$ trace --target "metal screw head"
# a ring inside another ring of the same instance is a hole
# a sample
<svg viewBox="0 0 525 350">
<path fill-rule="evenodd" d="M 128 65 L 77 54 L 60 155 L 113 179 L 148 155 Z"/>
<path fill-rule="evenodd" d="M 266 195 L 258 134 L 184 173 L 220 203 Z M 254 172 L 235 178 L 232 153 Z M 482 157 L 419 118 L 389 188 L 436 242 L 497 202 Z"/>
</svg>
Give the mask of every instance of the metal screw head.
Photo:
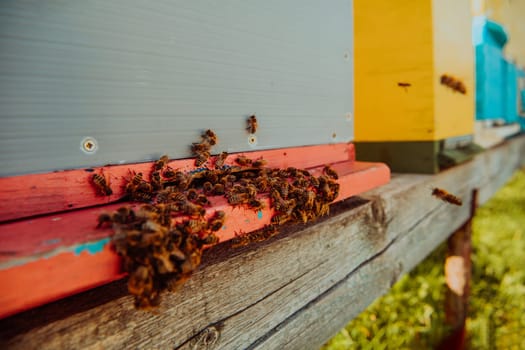
<svg viewBox="0 0 525 350">
<path fill-rule="evenodd" d="M 255 147 L 257 144 L 257 136 L 254 134 L 250 134 L 248 137 L 248 145 L 251 147 Z"/>
<path fill-rule="evenodd" d="M 81 149 L 84 153 L 89 154 L 93 154 L 97 151 L 98 147 L 98 144 L 96 140 L 92 137 L 85 137 L 81 142 Z"/>
</svg>

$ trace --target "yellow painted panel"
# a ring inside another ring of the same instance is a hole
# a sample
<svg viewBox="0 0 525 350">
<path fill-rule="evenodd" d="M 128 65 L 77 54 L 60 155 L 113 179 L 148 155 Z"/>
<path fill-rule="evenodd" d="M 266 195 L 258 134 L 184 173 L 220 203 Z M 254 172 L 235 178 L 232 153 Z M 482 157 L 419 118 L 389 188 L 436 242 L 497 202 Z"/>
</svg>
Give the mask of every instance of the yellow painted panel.
<svg viewBox="0 0 525 350">
<path fill-rule="evenodd" d="M 469 0 L 433 0 L 434 32 L 434 75 L 435 101 L 434 106 L 435 116 L 435 136 L 437 140 L 456 136 L 469 135 L 473 133 L 474 123 L 475 93 L 474 82 L 474 49 L 472 43 L 472 26 L 471 5 Z M 440 78 L 441 74 L 449 74 L 460 80 L 465 84 L 467 91 L 466 95 L 455 92 L 451 89 L 440 84 Z"/>
<path fill-rule="evenodd" d="M 355 52 L 355 141 L 421 141 L 434 140 L 434 119 L 433 50 L 431 0 L 399 0 L 395 1 L 385 0 L 354 0 Z M 409 87 L 400 87 L 397 83 L 410 83 Z"/>
</svg>

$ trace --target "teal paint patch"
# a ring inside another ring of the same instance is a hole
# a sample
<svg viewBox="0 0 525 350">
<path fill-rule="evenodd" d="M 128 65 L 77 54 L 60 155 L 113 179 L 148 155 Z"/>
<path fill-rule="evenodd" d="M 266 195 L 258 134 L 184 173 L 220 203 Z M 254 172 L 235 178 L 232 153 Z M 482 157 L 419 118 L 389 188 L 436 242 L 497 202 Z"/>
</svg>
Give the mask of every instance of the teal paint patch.
<svg viewBox="0 0 525 350">
<path fill-rule="evenodd" d="M 74 246 L 73 252 L 75 255 L 79 255 L 83 252 L 85 251 L 89 253 L 90 254 L 95 254 L 99 253 L 103 250 L 105 245 L 109 243 L 110 239 L 111 238 L 107 238 L 99 241 L 82 244 L 75 247 Z"/>
<path fill-rule="evenodd" d="M 263 217 L 263 213 L 260 209 L 257 213 L 257 215 L 258 219 L 262 219 Z"/>
</svg>

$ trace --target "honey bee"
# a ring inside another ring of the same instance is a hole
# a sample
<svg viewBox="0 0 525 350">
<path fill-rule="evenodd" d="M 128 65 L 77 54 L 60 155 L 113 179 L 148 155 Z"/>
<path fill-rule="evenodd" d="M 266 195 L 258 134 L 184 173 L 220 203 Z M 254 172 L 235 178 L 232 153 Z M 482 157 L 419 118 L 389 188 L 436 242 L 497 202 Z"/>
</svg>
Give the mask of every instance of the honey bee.
<svg viewBox="0 0 525 350">
<path fill-rule="evenodd" d="M 252 164 L 252 160 L 246 157 L 241 155 L 235 159 L 235 162 L 241 166 L 250 166 L 248 165 Z"/>
<path fill-rule="evenodd" d="M 188 190 L 186 195 L 187 199 L 191 201 L 195 201 L 197 199 L 198 195 L 198 194 L 197 190 L 193 189 L 194 188 Z"/>
<path fill-rule="evenodd" d="M 203 192 L 207 194 L 208 194 L 212 193 L 213 189 L 213 184 L 210 182 L 208 181 L 203 184 Z"/>
<path fill-rule="evenodd" d="M 244 204 L 250 200 L 250 197 L 245 193 L 230 193 L 227 197 L 229 204 L 234 205 Z"/>
<path fill-rule="evenodd" d="M 206 205 L 211 205 L 211 203 L 208 199 L 206 195 L 200 194 L 199 194 L 195 200 L 195 203 L 205 206 Z"/>
<path fill-rule="evenodd" d="M 162 174 L 164 178 L 169 179 L 174 179 L 176 175 L 176 173 L 172 168 L 168 167 L 167 167 Z"/>
<path fill-rule="evenodd" d="M 211 219 L 208 224 L 208 228 L 213 232 L 215 232 L 219 230 L 223 225 L 225 220 L 225 215 L 224 211 L 216 211 L 214 215 Z"/>
<path fill-rule="evenodd" d="M 111 224 L 113 221 L 113 217 L 111 214 L 107 213 L 103 213 L 98 216 L 98 225 L 95 227 L 100 228 L 106 224 Z"/>
<path fill-rule="evenodd" d="M 205 228 L 207 227 L 207 223 L 204 220 L 200 219 L 191 219 L 186 222 L 185 229 L 185 231 L 189 234 L 195 234 L 201 231 Z"/>
<path fill-rule="evenodd" d="M 252 162 L 252 166 L 258 168 L 260 168 L 268 164 L 268 161 L 261 158 L 262 159 L 258 159 Z"/>
<path fill-rule="evenodd" d="M 273 216 L 271 220 L 272 224 L 279 225 L 281 225 L 287 222 L 291 219 L 290 215 L 286 214 L 278 214 L 274 216 Z"/>
<path fill-rule="evenodd" d="M 454 205 L 461 206 L 462 204 L 462 200 L 458 197 L 450 193 L 445 190 L 438 188 L 433 188 L 432 193 L 432 195 L 444 201 Z"/>
<path fill-rule="evenodd" d="M 323 173 L 324 173 L 330 178 L 334 179 L 338 179 L 338 175 L 336 171 L 329 166 L 327 164 L 323 169 Z"/>
<path fill-rule="evenodd" d="M 246 128 L 250 134 L 255 134 L 257 130 L 258 127 L 258 123 L 255 115 L 251 115 L 247 120 L 247 124 L 248 124 L 247 128 Z"/>
<path fill-rule="evenodd" d="M 110 196 L 113 192 L 109 185 L 109 181 L 106 181 L 106 178 L 100 174 L 93 174 L 92 178 L 91 179 L 92 184 L 94 185 L 100 195 L 106 196 Z"/>
<path fill-rule="evenodd" d="M 226 152 L 222 152 L 221 154 L 216 157 L 214 166 L 215 166 L 216 169 L 222 168 L 227 157 L 228 157 L 228 153 Z"/>
<path fill-rule="evenodd" d="M 162 169 L 166 166 L 169 161 L 169 157 L 167 155 L 163 155 L 159 160 L 155 161 L 154 165 L 154 169 L 157 171 L 163 170 Z"/>
<path fill-rule="evenodd" d="M 396 84 L 400 87 L 406 88 L 411 86 L 411 84 L 409 83 L 403 82 L 399 82 Z"/>
<path fill-rule="evenodd" d="M 162 187 L 162 180 L 159 171 L 154 171 L 151 175 L 151 184 L 154 190 L 156 191 L 161 189 Z"/>
<path fill-rule="evenodd" d="M 205 212 L 205 210 L 202 206 L 186 201 L 186 202 L 181 204 L 181 208 L 188 216 L 193 217 L 204 216 Z"/>
<path fill-rule="evenodd" d="M 216 195 L 221 195 L 225 193 L 225 188 L 223 184 L 219 183 L 218 183 L 213 186 L 213 193 Z"/>
<path fill-rule="evenodd" d="M 209 142 L 209 144 L 213 146 L 214 145 L 217 143 L 217 137 L 215 133 L 211 130 L 209 129 L 204 133 L 203 137 L 205 140 Z"/>
<path fill-rule="evenodd" d="M 195 166 L 199 167 L 203 165 L 209 159 L 210 155 L 210 153 L 206 151 L 205 151 L 197 154 L 195 161 Z"/>
<path fill-rule="evenodd" d="M 261 210 L 265 208 L 265 206 L 263 202 L 257 199 L 252 199 L 248 201 L 248 206 L 256 211 L 257 211 Z"/>
</svg>

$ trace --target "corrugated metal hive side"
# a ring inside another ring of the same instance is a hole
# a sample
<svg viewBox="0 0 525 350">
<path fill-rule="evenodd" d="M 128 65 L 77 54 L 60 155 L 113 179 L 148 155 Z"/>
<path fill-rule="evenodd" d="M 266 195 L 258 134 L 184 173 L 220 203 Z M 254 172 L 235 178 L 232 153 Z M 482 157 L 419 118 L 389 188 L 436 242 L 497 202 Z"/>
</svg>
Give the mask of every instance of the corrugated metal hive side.
<svg viewBox="0 0 525 350">
<path fill-rule="evenodd" d="M 335 0 L 328 4 L 318 0 L 268 1 L 174 1 L 169 3 L 114 0 L 110 2 L 100 1 L 65 2 L 45 1 L 7 1 L 0 6 L 0 72 L 2 81 L 0 90 L 0 148 L 1 176 L 44 172 L 56 170 L 147 161 L 166 153 L 175 158 L 190 157 L 188 144 L 199 141 L 201 131 L 209 127 L 216 131 L 220 141 L 214 152 L 226 151 L 233 152 L 352 141 L 353 135 L 353 90 L 353 42 L 352 1 Z M 260 124 L 256 145 L 249 145 L 245 119 L 254 112 Z M 81 151 L 81 141 L 88 136 L 96 140 L 98 147 L 96 153 L 88 155 Z"/>
</svg>

